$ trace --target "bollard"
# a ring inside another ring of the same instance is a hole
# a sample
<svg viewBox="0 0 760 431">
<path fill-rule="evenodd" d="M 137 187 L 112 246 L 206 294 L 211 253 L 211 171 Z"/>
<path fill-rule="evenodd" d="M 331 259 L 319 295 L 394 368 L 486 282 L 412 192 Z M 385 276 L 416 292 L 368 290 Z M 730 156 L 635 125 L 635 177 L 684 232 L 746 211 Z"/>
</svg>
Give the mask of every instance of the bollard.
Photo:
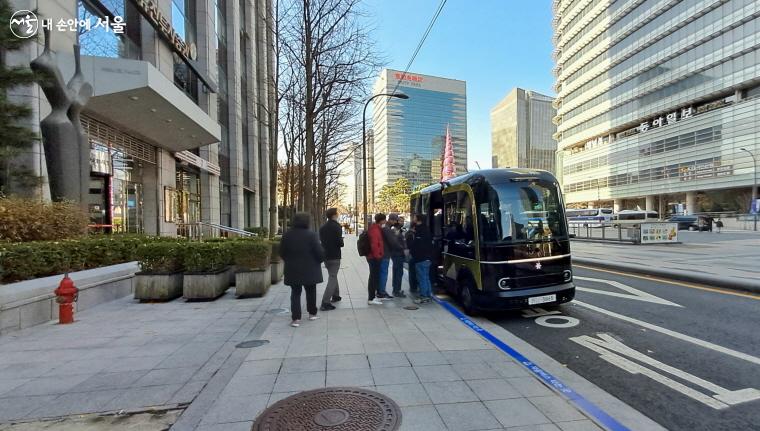
<svg viewBox="0 0 760 431">
<path fill-rule="evenodd" d="M 54 292 L 56 296 L 56 300 L 59 304 L 59 324 L 66 324 L 73 323 L 74 319 L 73 303 L 77 301 L 78 297 L 78 288 L 76 288 L 73 282 L 66 272 L 58 287 Z"/>
</svg>

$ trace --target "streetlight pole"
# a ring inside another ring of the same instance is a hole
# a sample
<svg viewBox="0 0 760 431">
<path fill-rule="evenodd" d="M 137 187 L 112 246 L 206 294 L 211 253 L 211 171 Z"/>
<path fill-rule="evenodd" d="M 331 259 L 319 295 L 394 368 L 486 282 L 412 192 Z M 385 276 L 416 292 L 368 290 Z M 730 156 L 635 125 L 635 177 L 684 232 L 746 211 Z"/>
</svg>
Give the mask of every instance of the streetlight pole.
<svg viewBox="0 0 760 431">
<path fill-rule="evenodd" d="M 368 191 L 367 178 L 367 160 L 366 137 L 366 111 L 370 102 L 377 97 L 393 97 L 403 99 L 409 99 L 408 95 L 401 93 L 381 93 L 371 97 L 365 102 L 362 119 L 362 138 L 363 172 L 363 206 L 364 228 L 366 232 L 368 223 L 367 212 Z"/>
<path fill-rule="evenodd" d="M 740 148 L 740 150 L 745 152 L 749 154 L 752 159 L 753 163 L 753 177 L 752 200 L 750 206 L 750 211 L 752 211 L 757 200 L 757 191 L 758 187 L 757 174 L 757 160 L 752 152 L 745 148 Z M 753 230 L 757 232 L 758 216 L 756 210 L 753 214 L 753 221 L 754 226 Z"/>
</svg>

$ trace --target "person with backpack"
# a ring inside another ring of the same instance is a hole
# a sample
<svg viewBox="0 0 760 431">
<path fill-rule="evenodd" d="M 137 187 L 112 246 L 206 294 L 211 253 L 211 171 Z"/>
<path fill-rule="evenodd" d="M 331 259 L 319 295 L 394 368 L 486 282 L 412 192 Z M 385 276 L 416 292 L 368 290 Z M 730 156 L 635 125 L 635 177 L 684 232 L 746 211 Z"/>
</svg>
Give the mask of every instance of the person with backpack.
<svg viewBox="0 0 760 431">
<path fill-rule="evenodd" d="M 301 295 L 302 289 L 306 291 L 307 310 L 309 314 L 309 320 L 318 320 L 316 300 L 316 284 L 323 282 L 321 264 L 325 259 L 324 251 L 317 234 L 310 227 L 310 214 L 301 212 L 294 215 L 291 228 L 284 234 L 280 243 L 279 253 L 284 263 L 284 284 L 291 287 L 291 307 L 292 319 L 291 326 L 300 327 L 301 311 Z"/>
<path fill-rule="evenodd" d="M 419 298 L 413 302 L 420 304 L 424 304 L 432 301 L 432 289 L 430 277 L 430 268 L 433 256 L 433 249 L 432 238 L 428 229 L 425 225 L 423 216 L 419 214 L 415 214 L 414 219 L 415 228 L 413 238 L 410 247 L 413 262 L 416 273 L 416 277 L 419 290 Z"/>
<path fill-rule="evenodd" d="M 368 293 L 368 304 L 373 305 L 383 305 L 378 294 L 381 293 L 380 277 L 382 262 L 385 255 L 382 227 L 386 221 L 386 216 L 382 213 L 377 213 L 374 218 L 375 222 L 360 236 L 359 240 L 360 256 L 363 251 L 369 266 Z"/>
<path fill-rule="evenodd" d="M 378 287 L 377 297 L 381 299 L 391 299 L 395 296 L 388 294 L 386 289 L 390 266 L 390 261 L 395 254 L 403 255 L 403 249 L 398 241 L 397 237 L 391 228 L 395 223 L 397 219 L 397 215 L 391 214 L 388 222 L 384 223 L 381 229 L 383 237 L 383 243 L 384 251 L 381 263 L 379 286 Z"/>
<path fill-rule="evenodd" d="M 337 208 L 329 208 L 326 212 L 326 221 L 319 230 L 320 239 L 326 255 L 325 266 L 328 272 L 328 281 L 323 294 L 321 304 L 320 310 L 324 311 L 336 309 L 330 302 L 339 302 L 341 299 L 337 275 L 340 267 L 341 255 L 341 249 L 344 245 L 341 226 L 337 221 L 339 216 Z"/>
</svg>

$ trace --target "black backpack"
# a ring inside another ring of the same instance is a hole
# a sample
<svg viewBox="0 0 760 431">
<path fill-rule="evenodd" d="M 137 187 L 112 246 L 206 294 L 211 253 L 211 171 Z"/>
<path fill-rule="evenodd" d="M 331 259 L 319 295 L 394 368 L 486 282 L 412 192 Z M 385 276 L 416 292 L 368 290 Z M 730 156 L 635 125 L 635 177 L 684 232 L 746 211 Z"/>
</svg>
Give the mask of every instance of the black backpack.
<svg viewBox="0 0 760 431">
<path fill-rule="evenodd" d="M 357 242 L 357 246 L 358 252 L 360 256 L 368 256 L 371 252 L 371 248 L 370 239 L 367 230 L 364 230 L 359 236 Z"/>
</svg>

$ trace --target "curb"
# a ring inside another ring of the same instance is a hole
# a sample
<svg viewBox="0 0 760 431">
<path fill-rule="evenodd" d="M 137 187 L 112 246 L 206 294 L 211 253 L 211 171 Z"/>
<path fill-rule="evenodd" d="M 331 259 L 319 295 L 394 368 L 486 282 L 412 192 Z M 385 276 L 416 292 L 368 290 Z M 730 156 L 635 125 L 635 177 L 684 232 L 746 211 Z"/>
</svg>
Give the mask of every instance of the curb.
<svg viewBox="0 0 760 431">
<path fill-rule="evenodd" d="M 688 282 L 702 284 L 750 293 L 760 293 L 760 281 L 754 281 L 741 279 L 689 272 L 680 270 L 667 269 L 628 263 L 611 262 L 593 258 L 576 257 L 572 256 L 572 262 L 574 263 L 614 270 L 631 272 L 644 275 L 648 275 Z"/>
</svg>

